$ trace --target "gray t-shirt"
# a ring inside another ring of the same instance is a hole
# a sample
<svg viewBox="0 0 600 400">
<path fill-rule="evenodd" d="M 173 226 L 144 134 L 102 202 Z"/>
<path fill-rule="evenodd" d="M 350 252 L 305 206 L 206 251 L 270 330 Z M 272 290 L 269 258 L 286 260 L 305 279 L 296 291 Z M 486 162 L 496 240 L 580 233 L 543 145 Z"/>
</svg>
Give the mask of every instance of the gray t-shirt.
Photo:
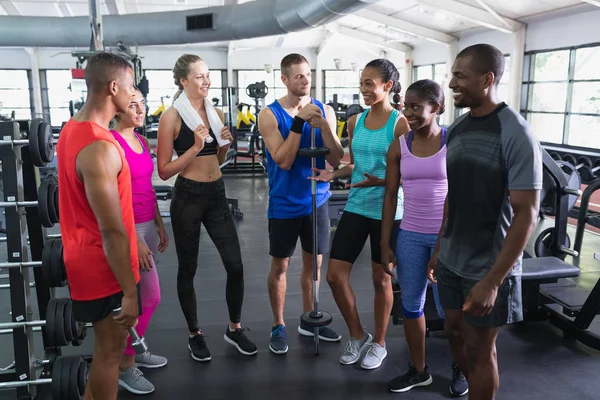
<svg viewBox="0 0 600 400">
<path fill-rule="evenodd" d="M 461 277 L 478 280 L 484 277 L 492 267 L 501 249 L 513 216 L 509 198 L 509 190 L 538 190 L 542 188 L 543 168 L 541 146 L 524 118 L 502 102 L 495 111 L 485 117 L 474 117 L 467 113 L 457 119 L 447 131 L 448 214 L 440 244 L 439 262 Z M 508 276 L 519 276 L 521 272 L 522 255 L 521 254 Z"/>
</svg>

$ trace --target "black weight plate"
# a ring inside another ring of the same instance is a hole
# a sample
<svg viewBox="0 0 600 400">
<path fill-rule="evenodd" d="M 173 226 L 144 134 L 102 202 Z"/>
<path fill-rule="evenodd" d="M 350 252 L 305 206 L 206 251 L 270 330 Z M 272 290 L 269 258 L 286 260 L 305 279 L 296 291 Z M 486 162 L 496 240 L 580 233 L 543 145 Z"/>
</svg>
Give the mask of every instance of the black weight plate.
<svg viewBox="0 0 600 400">
<path fill-rule="evenodd" d="M 65 356 L 62 366 L 61 375 L 61 399 L 68 400 L 70 399 L 69 393 L 69 389 L 71 377 L 71 371 L 72 363 L 71 363 L 73 356 Z"/>
<path fill-rule="evenodd" d="M 83 360 L 81 356 L 71 356 L 70 359 L 69 385 L 68 396 L 67 400 L 80 400 L 82 396 L 79 386 L 80 381 L 79 376 L 80 372 L 80 366 Z"/>
<path fill-rule="evenodd" d="M 329 325 L 332 321 L 332 316 L 329 312 L 320 311 L 320 318 L 313 318 L 311 314 L 314 312 L 310 311 L 302 314 L 301 316 L 301 320 L 306 326 L 314 328 L 315 327 L 323 327 Z"/>
<path fill-rule="evenodd" d="M 54 224 L 59 222 L 57 210 L 58 210 L 58 206 L 56 203 L 57 196 L 56 194 L 57 188 L 57 184 L 54 179 L 50 179 L 50 183 L 48 189 L 48 210 L 51 222 Z"/>
<path fill-rule="evenodd" d="M 55 205 L 56 209 L 55 210 L 57 218 L 56 223 L 58 223 L 60 222 L 59 205 L 58 186 L 58 184 L 57 184 L 55 192 Z"/>
<path fill-rule="evenodd" d="M 56 287 L 63 287 L 67 285 L 66 277 L 66 273 L 63 260 L 63 251 L 62 240 L 59 238 L 55 238 L 53 243 L 51 259 L 52 271 L 53 275 L 56 280 Z"/>
<path fill-rule="evenodd" d="M 57 308 L 59 307 L 59 303 L 57 298 L 52 298 L 48 303 L 46 315 L 46 332 L 47 336 L 48 346 L 52 347 L 56 347 L 58 345 L 56 337 L 56 324 L 58 323 L 56 315 L 57 315 Z"/>
<path fill-rule="evenodd" d="M 70 343 L 65 332 L 65 318 L 66 320 L 65 311 L 66 305 L 69 299 L 65 298 L 58 298 L 57 301 L 55 320 L 54 327 L 54 334 L 57 346 L 66 346 Z"/>
<path fill-rule="evenodd" d="M 74 340 L 77 334 L 77 330 L 76 323 L 73 318 L 72 303 L 70 299 L 65 300 L 64 317 L 63 324 L 66 341 L 70 342 Z"/>
<path fill-rule="evenodd" d="M 59 355 L 53 363 L 51 376 L 52 378 L 52 398 L 56 400 L 57 399 L 63 399 L 61 387 L 62 387 L 63 370 L 65 365 L 65 358 Z M 67 367 L 68 369 L 68 362 Z"/>
<path fill-rule="evenodd" d="M 38 131 L 39 133 L 39 127 L 43 120 L 39 119 L 32 119 L 29 128 L 29 138 L 28 136 L 29 144 L 29 149 L 32 159 L 33 164 L 38 167 L 42 167 L 46 164 L 43 159 L 41 154 L 41 150 L 39 144 Z"/>
<path fill-rule="evenodd" d="M 46 163 L 48 163 L 52 161 L 54 157 L 54 141 L 52 131 L 52 127 L 48 122 L 42 121 L 38 126 L 38 141 L 42 160 Z"/>
<path fill-rule="evenodd" d="M 330 149 L 324 147 L 318 148 L 320 147 L 315 147 L 313 148 L 303 148 L 298 150 L 298 156 L 302 157 L 306 157 L 313 158 L 324 156 L 330 153 Z"/>
<path fill-rule="evenodd" d="M 552 254 L 551 248 L 556 239 L 554 228 L 547 228 L 540 233 L 536 239 L 534 246 L 534 249 L 536 257 L 556 257 L 565 260 L 566 254 L 562 253 L 556 254 Z M 565 243 L 562 244 L 566 247 L 570 249 L 571 243 L 570 238 L 567 233 L 565 236 Z"/>
<path fill-rule="evenodd" d="M 47 239 L 44 244 L 42 255 L 42 265 L 41 267 L 42 271 L 42 275 L 45 282 L 49 287 L 55 287 L 55 282 L 52 273 L 52 269 L 51 260 L 53 239 Z"/>
<path fill-rule="evenodd" d="M 83 396 L 85 392 L 85 390 L 89 376 L 89 366 L 87 362 L 82 357 L 81 359 L 78 370 L 78 386 L 80 395 Z"/>
<path fill-rule="evenodd" d="M 53 227 L 54 225 L 51 219 L 49 208 L 49 186 L 51 183 L 51 181 L 47 179 L 43 179 L 40 183 L 38 190 L 38 213 L 41 225 L 47 228 Z"/>
</svg>

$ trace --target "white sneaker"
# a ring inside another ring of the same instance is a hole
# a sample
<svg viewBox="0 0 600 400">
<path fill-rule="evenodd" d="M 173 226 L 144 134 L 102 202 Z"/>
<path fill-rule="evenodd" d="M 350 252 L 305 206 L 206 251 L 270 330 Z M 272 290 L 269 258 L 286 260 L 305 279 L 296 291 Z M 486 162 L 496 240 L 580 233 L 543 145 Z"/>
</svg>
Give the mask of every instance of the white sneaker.
<svg viewBox="0 0 600 400">
<path fill-rule="evenodd" d="M 369 347 L 373 339 L 372 335 L 365 331 L 362 339 L 358 339 L 350 338 L 347 343 L 343 353 L 340 358 L 340 363 L 346 365 L 350 365 L 356 363 L 360 358 L 365 349 Z"/>
<path fill-rule="evenodd" d="M 385 347 L 377 343 L 371 343 L 367 351 L 365 356 L 362 361 L 361 366 L 364 369 L 370 370 L 379 368 L 382 362 L 387 356 L 387 351 Z"/>
</svg>

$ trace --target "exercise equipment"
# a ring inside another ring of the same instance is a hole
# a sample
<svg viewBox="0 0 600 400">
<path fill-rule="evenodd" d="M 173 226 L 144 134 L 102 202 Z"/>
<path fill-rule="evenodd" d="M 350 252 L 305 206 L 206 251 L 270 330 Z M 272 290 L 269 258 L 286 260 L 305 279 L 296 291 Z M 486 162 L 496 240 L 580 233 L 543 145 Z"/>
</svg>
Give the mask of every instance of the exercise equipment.
<svg viewBox="0 0 600 400">
<path fill-rule="evenodd" d="M 41 119 L 35 119 L 31 121 L 28 135 L 28 139 L 9 139 L 3 138 L 0 142 L 0 146 L 28 146 L 34 166 L 42 167 L 53 160 L 54 156 L 54 146 L 57 141 L 53 138 L 52 129 L 50 124 Z M 11 120 L 9 124 L 14 123 Z"/>
<path fill-rule="evenodd" d="M 58 210 L 58 181 L 55 175 L 50 174 L 41 180 L 38 190 L 38 211 L 42 226 L 49 228 L 53 227 L 55 223 L 59 223 Z"/>
<path fill-rule="evenodd" d="M 589 207 L 592 195 L 600 189 L 600 178 L 593 181 L 587 186 L 582 195 L 581 200 L 577 217 L 577 223 L 575 239 L 574 245 L 573 247 L 576 252 L 581 252 L 582 245 L 586 224 L 590 223 L 590 219 L 594 218 L 590 213 Z"/>
<path fill-rule="evenodd" d="M 317 186 L 317 181 L 313 179 L 311 182 L 312 208 L 312 236 L 313 286 L 313 298 L 314 310 L 303 313 L 300 320 L 307 326 L 313 328 L 315 348 L 315 355 L 319 355 L 319 328 L 329 325 L 332 321 L 332 315 L 319 309 L 319 299 L 318 270 L 317 255 L 318 251 L 317 212 L 316 198 Z M 312 178 L 316 177 L 315 169 L 316 167 L 316 158 L 329 154 L 330 150 L 324 147 L 317 147 L 315 138 L 316 132 L 315 128 L 312 128 L 311 135 L 311 146 L 307 148 L 298 149 L 298 156 L 311 158 Z"/>
<path fill-rule="evenodd" d="M 132 346 L 137 354 L 142 354 L 148 351 L 148 347 L 144 337 L 140 337 L 135 327 L 130 327 L 128 330 L 129 334 L 132 338 Z M 113 310 L 113 315 L 118 316 L 121 310 L 121 306 Z"/>
<path fill-rule="evenodd" d="M 580 189 L 581 185 L 581 178 L 575 166 L 568 162 L 559 160 L 554 162 L 562 170 L 566 177 L 567 181 L 567 186 L 561 190 L 568 190 L 570 195 L 568 197 L 568 208 L 567 212 L 571 210 L 575 205 L 581 193 Z M 543 174 L 543 186 L 540 197 L 542 202 L 540 206 L 540 211 L 545 215 L 554 216 L 556 212 L 555 207 L 556 206 L 557 186 L 550 172 L 546 169 Z M 550 159 L 546 161 L 550 164 Z"/>
<path fill-rule="evenodd" d="M 50 287 L 63 287 L 67 285 L 66 276 L 66 272 L 63 260 L 63 248 L 61 238 L 51 238 L 46 241 L 42 253 L 42 261 L 8 262 L 0 263 L 0 268 L 14 268 L 37 267 L 41 267 L 43 280 Z"/>
<path fill-rule="evenodd" d="M 600 159 L 593 163 L 590 157 L 586 156 L 582 156 L 578 158 L 578 165 L 582 165 L 581 166 L 578 171 L 581 177 L 584 182 L 590 182 L 596 178 L 600 176 Z"/>
</svg>

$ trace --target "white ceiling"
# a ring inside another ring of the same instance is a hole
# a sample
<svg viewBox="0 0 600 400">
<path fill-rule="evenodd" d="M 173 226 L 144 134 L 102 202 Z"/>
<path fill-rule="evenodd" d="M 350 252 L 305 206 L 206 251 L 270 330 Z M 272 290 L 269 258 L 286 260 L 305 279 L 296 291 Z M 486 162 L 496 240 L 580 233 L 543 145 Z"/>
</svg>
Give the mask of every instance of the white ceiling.
<svg viewBox="0 0 600 400">
<path fill-rule="evenodd" d="M 397 49 L 425 40 L 448 41 L 465 31 L 482 27 L 501 30 L 508 32 L 521 20 L 542 14 L 554 12 L 579 6 L 585 2 L 573 0 L 380 0 L 361 12 L 343 17 L 327 26 L 299 33 L 286 34 L 282 42 L 275 37 L 247 39 L 235 42 L 235 48 L 306 47 L 319 47 L 327 37 L 334 41 L 353 39 L 374 42 Z M 217 6 L 248 2 L 253 0 L 101 0 L 103 14 L 134 13 L 150 13 Z M 0 15 L 52 16 L 63 17 L 88 15 L 88 0 L 0 0 Z M 206 45 L 210 47 L 228 45 L 221 42 Z"/>
</svg>

